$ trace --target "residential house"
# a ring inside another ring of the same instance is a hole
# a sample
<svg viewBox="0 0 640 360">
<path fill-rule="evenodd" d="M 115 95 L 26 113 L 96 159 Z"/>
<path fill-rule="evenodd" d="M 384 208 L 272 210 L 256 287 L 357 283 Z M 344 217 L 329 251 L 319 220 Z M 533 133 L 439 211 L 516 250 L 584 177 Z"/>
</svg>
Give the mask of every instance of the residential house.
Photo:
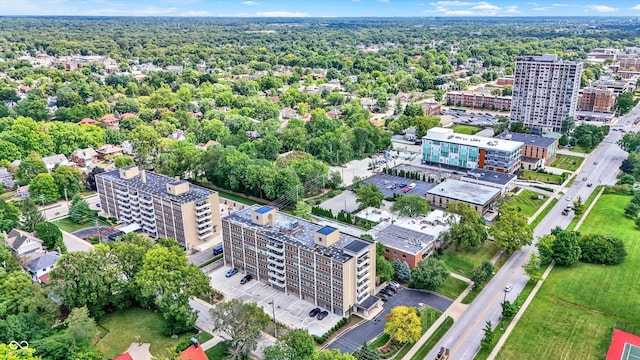
<svg viewBox="0 0 640 360">
<path fill-rule="evenodd" d="M 43 157 L 42 160 L 44 162 L 49 173 L 57 166 L 64 165 L 69 165 L 69 162 L 67 157 L 63 154 L 57 154 L 51 156 Z"/>
<path fill-rule="evenodd" d="M 31 233 L 14 228 L 6 235 L 6 242 L 13 254 L 21 261 L 27 261 L 35 258 L 43 254 L 44 254 L 43 242 Z"/>
<path fill-rule="evenodd" d="M 97 121 L 90 118 L 85 118 L 83 119 L 76 124 L 79 125 L 93 125 L 98 126 L 100 123 Z"/>
<path fill-rule="evenodd" d="M 415 141 L 416 139 L 416 128 L 414 127 L 410 127 L 412 128 L 407 128 L 404 132 L 404 137 L 403 135 L 404 140 L 411 141 Z"/>
<path fill-rule="evenodd" d="M 211 146 L 217 145 L 221 144 L 220 143 L 214 140 L 210 140 L 205 143 L 200 143 L 196 145 L 196 149 L 197 148 L 201 150 L 205 150 Z"/>
<path fill-rule="evenodd" d="M 119 119 L 112 115 L 104 115 L 100 120 L 105 126 L 114 129 L 119 129 Z"/>
<path fill-rule="evenodd" d="M 114 159 L 115 157 L 123 155 L 123 151 L 121 147 L 109 144 L 106 144 L 96 150 L 99 159 L 101 160 L 105 160 L 105 158 L 110 159 Z"/>
<path fill-rule="evenodd" d="M 177 129 L 179 130 L 176 130 L 171 134 L 166 137 L 170 139 L 173 140 L 178 141 L 187 139 L 186 135 L 183 130 Z"/>
<path fill-rule="evenodd" d="M 261 138 L 261 135 L 256 131 L 247 130 L 246 133 L 250 141 L 252 141 L 257 140 Z"/>
<path fill-rule="evenodd" d="M 3 187 L 12 189 L 15 185 L 14 178 L 13 180 L 13 175 L 8 170 L 6 167 L 0 167 L 0 183 L 1 181 Z"/>
<path fill-rule="evenodd" d="M 326 113 L 327 117 L 331 119 L 341 118 L 343 117 L 339 107 L 335 107 L 330 110 L 330 111 Z"/>
<path fill-rule="evenodd" d="M 72 161 L 80 167 L 88 167 L 94 165 L 98 162 L 98 153 L 92 148 L 87 148 L 85 149 L 79 149 L 75 150 L 72 154 Z"/>
<path fill-rule="evenodd" d="M 31 276 L 33 281 L 42 283 L 47 285 L 49 278 L 49 274 L 54 268 L 57 261 L 60 257 L 60 253 L 56 251 L 51 251 L 53 252 L 48 252 L 30 260 L 24 264 Z"/>
<path fill-rule="evenodd" d="M 129 140 L 126 140 L 121 143 L 121 147 L 123 154 L 129 155 L 133 155 L 133 146 Z"/>
<path fill-rule="evenodd" d="M 21 199 L 25 199 L 29 197 L 30 196 L 29 189 L 29 185 L 24 185 L 26 186 L 21 186 L 16 189 L 16 196 Z"/>
<path fill-rule="evenodd" d="M 295 109 L 288 107 L 286 107 L 280 110 L 280 120 L 285 120 L 298 117 L 297 111 Z"/>
<path fill-rule="evenodd" d="M 205 354 L 205 350 L 202 347 L 198 342 L 198 341 L 192 338 L 192 344 L 187 348 L 181 352 L 180 357 L 179 355 L 180 360 L 208 360 L 208 356 Z"/>
</svg>

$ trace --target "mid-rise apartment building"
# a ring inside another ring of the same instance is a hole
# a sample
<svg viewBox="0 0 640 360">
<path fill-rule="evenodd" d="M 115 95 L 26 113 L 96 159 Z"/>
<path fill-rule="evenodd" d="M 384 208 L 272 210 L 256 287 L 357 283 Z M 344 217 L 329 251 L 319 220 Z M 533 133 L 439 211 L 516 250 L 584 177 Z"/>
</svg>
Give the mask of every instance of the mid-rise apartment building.
<svg viewBox="0 0 640 360">
<path fill-rule="evenodd" d="M 557 138 L 539 136 L 530 134 L 512 133 L 505 132 L 497 136 L 497 138 L 514 141 L 522 143 L 521 160 L 525 169 L 530 170 L 534 170 L 541 168 L 553 162 L 556 158 L 556 152 L 559 146 Z M 526 166 L 526 164 L 532 164 L 532 166 Z"/>
<path fill-rule="evenodd" d="M 525 56 L 516 60 L 510 121 L 522 121 L 526 127 L 534 131 L 544 133 L 560 131 L 563 120 L 569 117 L 574 117 L 577 105 L 577 100 L 583 66 L 582 63 L 558 60 L 557 54 L 537 56 Z"/>
<path fill-rule="evenodd" d="M 369 310 L 379 305 L 379 299 L 372 295 L 375 288 L 375 246 L 373 242 L 343 233 L 332 227 L 315 224 L 300 218 L 279 212 L 275 207 L 254 205 L 229 215 L 222 220 L 222 227 L 225 264 L 239 269 L 274 288 L 308 301 L 328 311 L 344 316 L 359 309 L 367 314 Z"/>
<path fill-rule="evenodd" d="M 183 247 L 188 250 L 212 239 L 221 233 L 219 199 L 217 192 L 193 185 L 186 181 L 147 171 L 134 166 L 130 166 L 112 171 L 96 174 L 96 185 L 101 204 L 101 210 L 108 215 L 128 224 L 138 224 L 145 233 L 154 238 L 164 237 L 173 238 Z"/>
<path fill-rule="evenodd" d="M 502 111 L 511 109 L 511 104 L 512 100 L 511 96 L 503 96 L 493 95 L 482 92 L 460 91 L 452 91 L 445 94 L 446 103 L 451 106 L 457 106 L 470 107 L 482 109 L 498 110 Z"/>
<path fill-rule="evenodd" d="M 456 168 L 471 169 L 479 168 L 504 173 L 515 173 L 520 167 L 522 142 L 453 133 L 452 129 L 436 127 L 428 130 L 426 136 L 422 138 L 423 152 L 423 163 L 428 164 L 442 165 Z"/>
<path fill-rule="evenodd" d="M 614 111 L 616 99 L 616 95 L 612 89 L 609 89 L 605 86 L 600 86 L 596 87 L 588 87 L 584 89 L 579 96 L 578 105 L 577 109 L 580 111 L 598 112 L 605 113 L 610 113 Z"/>
</svg>

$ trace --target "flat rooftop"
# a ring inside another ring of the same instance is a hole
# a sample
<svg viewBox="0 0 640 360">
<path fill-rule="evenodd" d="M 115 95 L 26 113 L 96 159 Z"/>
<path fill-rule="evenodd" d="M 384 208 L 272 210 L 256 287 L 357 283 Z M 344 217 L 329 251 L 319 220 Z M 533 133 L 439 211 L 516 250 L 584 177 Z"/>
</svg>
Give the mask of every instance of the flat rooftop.
<svg viewBox="0 0 640 360">
<path fill-rule="evenodd" d="M 431 235 L 396 225 L 388 225 L 381 229 L 376 235 L 375 240 L 380 242 L 384 245 L 411 254 L 417 254 L 437 239 Z"/>
<path fill-rule="evenodd" d="M 496 188 L 452 179 L 448 179 L 428 191 L 428 194 L 445 197 L 451 199 L 483 206 L 499 194 L 500 190 Z"/>
<path fill-rule="evenodd" d="M 505 132 L 497 136 L 497 138 L 514 141 L 517 141 L 525 144 L 526 145 L 547 147 L 554 143 L 557 140 L 555 139 L 528 134 L 514 133 L 509 133 Z"/>
<path fill-rule="evenodd" d="M 125 179 L 120 177 L 119 169 L 95 175 L 98 177 L 103 177 L 120 184 L 129 186 L 143 192 L 149 193 L 176 203 L 185 204 L 199 200 L 204 200 L 216 191 L 203 188 L 189 183 L 189 190 L 179 195 L 174 195 L 167 192 L 167 184 L 177 184 L 187 181 L 181 180 L 176 181 L 174 178 L 148 171 L 145 171 L 145 175 L 146 181 L 143 182 L 140 175 L 138 175 L 129 179 Z"/>
<path fill-rule="evenodd" d="M 436 127 L 427 131 L 427 135 L 422 139 L 440 141 L 457 144 L 492 150 L 507 151 L 511 152 L 520 149 L 523 144 L 522 142 L 471 135 L 459 134 L 454 132 L 453 129 Z"/>
<path fill-rule="evenodd" d="M 470 169 L 467 174 L 462 176 L 461 179 L 468 178 L 491 183 L 504 186 L 515 179 L 516 175 L 485 170 L 483 169 Z"/>
<path fill-rule="evenodd" d="M 327 247 L 315 244 L 314 239 L 314 233 L 321 231 L 325 232 L 338 230 L 330 226 L 316 224 L 306 220 L 281 212 L 277 212 L 274 226 L 253 224 L 252 219 L 252 213 L 264 207 L 259 205 L 253 205 L 242 210 L 237 211 L 223 219 L 223 222 L 227 221 L 236 224 L 245 228 L 253 229 L 267 236 L 272 240 L 282 243 L 289 243 L 331 258 L 338 261 L 345 262 L 352 258 L 354 255 L 373 244 L 373 242 L 340 232 L 339 233 L 339 240 L 331 246 Z"/>
<path fill-rule="evenodd" d="M 447 216 L 458 217 L 454 214 L 445 215 L 445 212 L 439 209 L 435 209 L 427 214 L 414 217 L 399 216 L 384 209 L 380 209 L 369 207 L 356 214 L 356 216 L 378 223 L 374 228 L 370 229 L 367 233 L 375 238 L 380 231 L 393 223 L 393 225 L 418 232 L 437 238 L 441 232 L 448 230 L 450 227 L 447 221 Z"/>
</svg>

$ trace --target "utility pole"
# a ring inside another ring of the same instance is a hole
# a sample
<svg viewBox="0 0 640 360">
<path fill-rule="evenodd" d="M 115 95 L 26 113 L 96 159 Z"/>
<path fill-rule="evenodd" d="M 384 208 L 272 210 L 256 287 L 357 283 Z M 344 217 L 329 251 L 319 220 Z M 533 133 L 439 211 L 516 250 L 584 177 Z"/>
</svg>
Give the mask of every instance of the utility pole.
<svg viewBox="0 0 640 360">
<path fill-rule="evenodd" d="M 44 194 L 40 194 L 39 199 L 41 200 L 42 204 L 42 208 L 44 219 L 45 220 L 47 219 L 46 215 L 45 202 L 45 196 Z"/>
<path fill-rule="evenodd" d="M 272 305 L 272 310 L 274 326 L 274 336 L 276 339 L 278 338 L 277 333 L 277 324 L 275 316 L 275 304 L 273 300 L 268 304 Z"/>
<path fill-rule="evenodd" d="M 64 191 L 65 201 L 67 205 L 68 208 L 69 203 L 68 205 L 68 200 L 67 189 L 65 186 Z"/>
</svg>

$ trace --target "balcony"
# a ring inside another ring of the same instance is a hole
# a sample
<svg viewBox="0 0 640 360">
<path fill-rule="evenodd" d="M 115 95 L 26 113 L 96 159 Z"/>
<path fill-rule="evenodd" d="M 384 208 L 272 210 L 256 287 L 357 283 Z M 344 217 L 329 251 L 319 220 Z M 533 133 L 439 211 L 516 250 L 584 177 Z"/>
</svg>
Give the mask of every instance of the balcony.
<svg viewBox="0 0 640 360">
<path fill-rule="evenodd" d="M 208 231 L 206 232 L 198 235 L 200 240 L 204 240 L 208 238 L 213 235 L 213 231 Z"/>
<path fill-rule="evenodd" d="M 150 206 L 154 203 L 153 202 L 152 198 L 150 198 L 140 197 L 139 200 L 141 204 L 145 204 L 149 206 Z"/>
<path fill-rule="evenodd" d="M 274 272 L 270 271 L 268 273 L 271 279 L 272 278 L 276 278 L 274 279 L 279 280 L 283 283 L 284 283 L 286 279 L 285 279 L 284 275 Z"/>
<path fill-rule="evenodd" d="M 196 212 L 205 209 L 209 209 L 210 211 L 210 204 L 208 203 L 203 203 L 205 204 L 197 205 L 195 207 Z"/>
<path fill-rule="evenodd" d="M 213 230 L 211 226 L 205 226 L 207 227 L 198 228 L 197 232 L 201 235 L 207 232 L 212 232 L 212 230 Z"/>
<path fill-rule="evenodd" d="M 284 271 L 284 267 L 282 266 L 275 265 L 269 264 L 268 267 L 269 270 L 275 272 L 279 273 L 283 273 Z"/>
<path fill-rule="evenodd" d="M 197 217 L 208 216 L 211 214 L 211 210 L 209 207 L 205 207 L 199 210 L 197 208 L 195 212 Z"/>
<path fill-rule="evenodd" d="M 207 218 L 209 219 L 199 222 L 197 222 L 197 227 L 199 228 L 203 228 L 208 226 L 212 224 L 212 222 L 211 218 Z"/>
<path fill-rule="evenodd" d="M 269 280 L 270 283 L 279 287 L 284 288 L 285 286 L 285 281 L 283 281 L 273 278 L 270 277 Z"/>
<path fill-rule="evenodd" d="M 357 264 L 360 265 L 363 263 L 368 261 L 369 259 L 369 257 L 367 256 L 363 256 L 358 259 Z"/>
<path fill-rule="evenodd" d="M 154 213 L 154 209 L 151 207 L 140 207 L 141 212 L 148 215 L 153 215 Z"/>
<path fill-rule="evenodd" d="M 357 273 L 358 277 L 360 277 L 364 275 L 364 274 L 368 272 L 369 268 L 368 264 L 363 266 L 357 269 Z"/>
<path fill-rule="evenodd" d="M 270 243 L 265 246 L 270 250 L 279 254 L 282 254 L 284 252 L 284 248 L 283 247 L 279 247 L 275 246 Z"/>
<path fill-rule="evenodd" d="M 114 188 L 116 193 L 120 195 L 127 196 L 128 196 L 129 193 L 127 189 L 125 187 L 124 189 L 120 188 Z"/>
<path fill-rule="evenodd" d="M 266 260 L 271 264 L 273 264 L 277 266 L 281 266 L 284 262 L 283 257 L 280 259 L 276 257 L 272 256 L 271 256 Z"/>
</svg>

